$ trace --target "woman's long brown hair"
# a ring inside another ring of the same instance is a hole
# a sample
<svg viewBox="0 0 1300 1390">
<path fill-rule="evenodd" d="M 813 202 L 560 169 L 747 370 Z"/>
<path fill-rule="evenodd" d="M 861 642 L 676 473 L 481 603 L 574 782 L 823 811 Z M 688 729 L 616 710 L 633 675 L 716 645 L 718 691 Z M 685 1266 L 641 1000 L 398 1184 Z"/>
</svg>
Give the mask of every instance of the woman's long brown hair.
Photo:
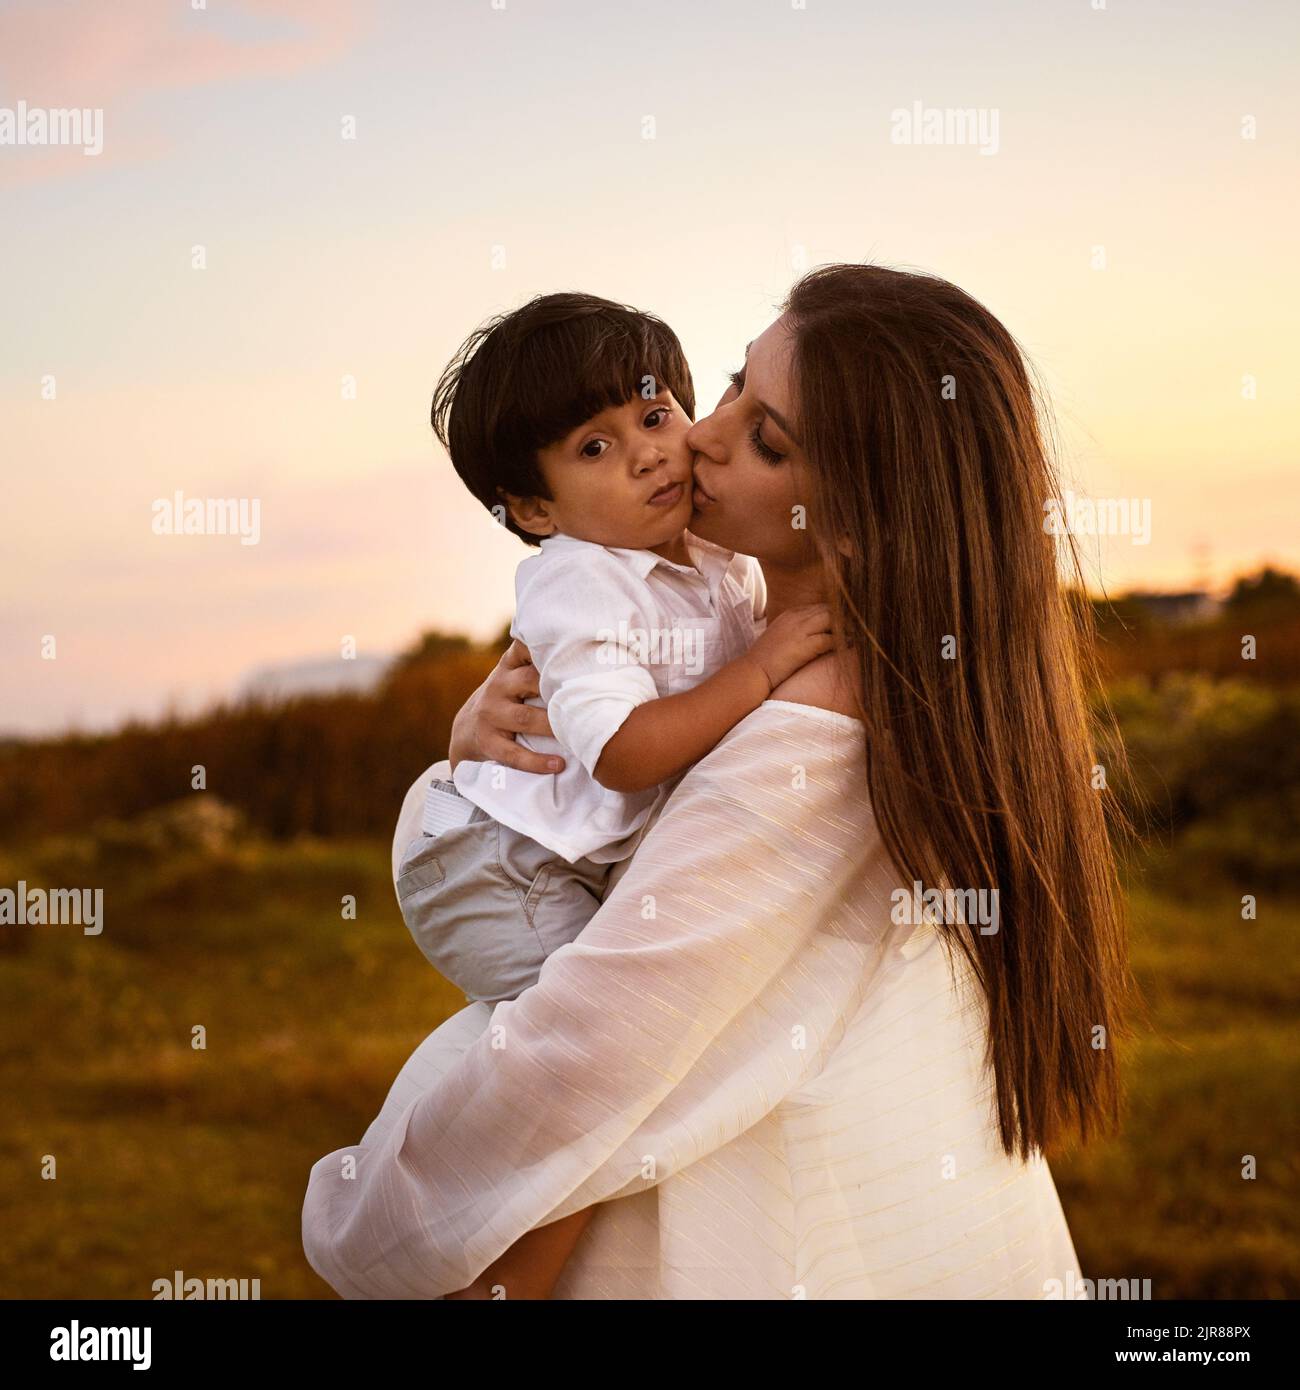
<svg viewBox="0 0 1300 1390">
<path fill-rule="evenodd" d="M 976 923 L 946 922 L 940 929 L 971 963 L 988 1005 L 988 1050 L 1002 1147 L 1023 1157 L 1115 1128 L 1122 1100 L 1114 1042 L 1126 1034 L 1131 987 L 1123 896 L 1108 831 L 1108 792 L 1100 787 L 1083 678 L 1090 655 L 1082 608 L 1063 582 L 1057 538 L 1044 530 L 1045 502 L 1059 496 L 1044 405 L 1014 339 L 990 312 L 958 287 L 934 276 L 864 265 L 833 265 L 814 270 L 797 282 L 785 306 L 794 330 L 795 407 L 802 444 L 816 478 L 813 525 L 827 557 L 838 627 L 859 660 L 869 789 L 881 835 L 908 887 L 997 890 L 998 930 L 984 935 Z M 1078 556 L 1068 537 L 1063 552 L 1079 581 Z"/>
</svg>

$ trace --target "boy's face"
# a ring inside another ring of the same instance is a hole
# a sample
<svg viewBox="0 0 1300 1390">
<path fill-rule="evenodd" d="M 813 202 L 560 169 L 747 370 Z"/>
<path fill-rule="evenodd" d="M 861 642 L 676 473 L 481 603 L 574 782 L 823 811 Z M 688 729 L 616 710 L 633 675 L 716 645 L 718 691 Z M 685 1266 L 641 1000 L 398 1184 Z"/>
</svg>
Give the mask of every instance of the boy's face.
<svg viewBox="0 0 1300 1390">
<path fill-rule="evenodd" d="M 552 499 L 507 497 L 513 519 L 525 531 L 543 537 L 559 533 L 609 547 L 647 549 L 667 544 L 682 534 L 692 514 L 692 455 L 684 440 L 692 421 L 666 388 L 651 400 L 637 396 L 620 406 L 608 408 L 538 453 L 539 468 Z"/>
</svg>

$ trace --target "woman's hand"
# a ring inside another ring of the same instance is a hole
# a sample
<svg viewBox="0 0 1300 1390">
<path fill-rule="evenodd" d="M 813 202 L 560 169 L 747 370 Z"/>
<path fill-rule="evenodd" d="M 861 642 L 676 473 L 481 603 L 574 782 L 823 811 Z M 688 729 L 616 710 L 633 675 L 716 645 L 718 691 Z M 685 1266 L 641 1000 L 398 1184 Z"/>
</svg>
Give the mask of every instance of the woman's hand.
<svg viewBox="0 0 1300 1390">
<path fill-rule="evenodd" d="M 516 639 L 512 643 L 487 679 L 461 709 L 453 722 L 448 755 L 453 770 L 459 761 L 494 761 L 518 770 L 537 773 L 553 773 L 562 770 L 566 761 L 561 757 L 535 753 L 515 741 L 517 733 L 554 737 L 544 709 L 523 702 L 539 695 L 538 675 L 526 646 Z"/>
</svg>

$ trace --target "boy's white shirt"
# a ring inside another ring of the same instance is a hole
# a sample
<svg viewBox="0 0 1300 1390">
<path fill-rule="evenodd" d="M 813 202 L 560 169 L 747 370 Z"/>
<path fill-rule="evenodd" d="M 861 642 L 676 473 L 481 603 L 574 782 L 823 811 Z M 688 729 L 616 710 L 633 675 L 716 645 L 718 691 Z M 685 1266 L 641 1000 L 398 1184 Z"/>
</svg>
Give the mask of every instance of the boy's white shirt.
<svg viewBox="0 0 1300 1390">
<path fill-rule="evenodd" d="M 653 808 L 677 780 L 636 793 L 611 792 L 592 776 L 603 748 L 634 708 L 648 700 L 690 689 L 745 652 L 764 626 L 765 586 L 758 562 L 687 534 L 686 543 L 694 565 L 681 566 L 646 550 L 607 547 L 562 535 L 547 538 L 516 570 L 516 615 L 510 631 L 528 646 L 539 675 L 540 703 L 545 703 L 555 739 L 520 736 L 518 741 L 540 753 L 560 753 L 567 765 L 558 775 L 521 773 L 494 762 L 459 762 L 453 777 L 458 791 L 498 821 L 536 840 L 571 862 L 583 857 L 609 864 L 630 856 Z"/>
</svg>

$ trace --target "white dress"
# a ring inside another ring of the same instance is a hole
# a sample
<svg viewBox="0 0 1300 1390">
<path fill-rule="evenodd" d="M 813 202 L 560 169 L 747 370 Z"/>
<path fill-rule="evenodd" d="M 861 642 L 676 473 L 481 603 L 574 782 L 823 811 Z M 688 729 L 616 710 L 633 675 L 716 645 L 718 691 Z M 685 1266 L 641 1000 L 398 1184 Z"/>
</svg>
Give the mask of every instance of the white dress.
<svg viewBox="0 0 1300 1390">
<path fill-rule="evenodd" d="M 959 953 L 950 958 L 931 926 L 894 923 L 892 893 L 906 885 L 885 856 L 866 795 L 863 728 L 857 720 L 810 706 L 768 700 L 683 778 L 588 928 L 548 958 L 537 983 L 513 1001 L 464 1008 L 416 1048 L 361 1143 L 327 1154 L 312 1167 L 302 1217 L 308 1261 L 345 1298 L 435 1298 L 465 1287 L 527 1230 L 600 1202 L 553 1294 L 566 1299 L 711 1299 L 1040 1298 L 1083 1277 L 1047 1162 L 1009 1158 L 998 1144 L 984 1055 L 983 1002 Z"/>
</svg>

